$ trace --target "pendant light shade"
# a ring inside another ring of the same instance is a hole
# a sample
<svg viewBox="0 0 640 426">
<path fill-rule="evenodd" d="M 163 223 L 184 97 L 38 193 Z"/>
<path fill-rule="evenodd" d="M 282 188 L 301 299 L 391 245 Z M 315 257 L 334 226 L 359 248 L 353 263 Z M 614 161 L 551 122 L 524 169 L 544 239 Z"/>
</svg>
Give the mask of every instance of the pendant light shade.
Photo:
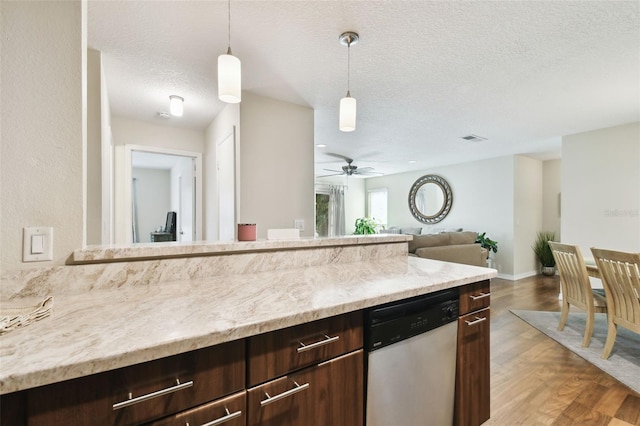
<svg viewBox="0 0 640 426">
<path fill-rule="evenodd" d="M 228 103 L 241 103 L 241 63 L 239 59 L 232 55 L 230 43 L 231 35 L 231 23 L 230 0 L 228 0 L 228 48 L 226 54 L 223 54 L 218 57 L 218 96 L 221 101 Z"/>
<path fill-rule="evenodd" d="M 352 97 L 347 92 L 347 96 L 343 97 L 340 101 L 339 125 L 339 129 L 344 132 L 350 132 L 355 130 L 356 126 L 356 99 Z"/>
<path fill-rule="evenodd" d="M 241 102 L 241 63 L 239 59 L 231 54 L 230 48 L 227 53 L 219 56 L 218 59 L 218 96 L 221 101 L 228 103 L 237 103 Z"/>
<path fill-rule="evenodd" d="M 183 108 L 183 104 L 184 100 L 181 96 L 172 95 L 168 98 L 170 98 L 170 103 L 169 107 L 170 113 L 173 116 L 178 116 L 178 117 L 182 116 L 184 111 Z"/>
<path fill-rule="evenodd" d="M 347 95 L 340 100 L 339 117 L 339 129 L 344 132 L 350 132 L 355 130 L 356 126 L 356 107 L 357 103 L 355 98 L 351 97 L 349 86 L 350 86 L 350 48 L 352 44 L 356 44 L 359 39 L 359 35 L 354 32 L 346 32 L 341 34 L 339 38 L 341 44 L 348 47 L 347 85 Z"/>
</svg>

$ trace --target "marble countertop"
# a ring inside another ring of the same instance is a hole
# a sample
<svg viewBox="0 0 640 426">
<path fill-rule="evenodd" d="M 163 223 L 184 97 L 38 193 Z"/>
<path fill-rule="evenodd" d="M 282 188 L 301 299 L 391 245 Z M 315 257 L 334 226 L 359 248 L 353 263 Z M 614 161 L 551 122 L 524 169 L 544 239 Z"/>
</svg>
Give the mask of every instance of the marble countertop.
<svg viewBox="0 0 640 426">
<path fill-rule="evenodd" d="M 217 241 L 210 242 L 204 241 L 182 243 L 178 242 L 150 243 L 104 246 L 90 246 L 74 251 L 70 257 L 68 264 L 97 263 L 173 257 L 198 256 L 229 254 L 249 252 L 295 250 L 308 248 L 331 247 L 370 244 L 379 244 L 411 241 L 413 236 L 404 234 L 375 234 L 371 235 L 353 235 L 334 237 L 311 238 L 311 237 L 278 240 L 234 241 L 223 242 Z"/>
<path fill-rule="evenodd" d="M 51 316 L 27 326 L 0 336 L 0 394 L 7 393 L 114 369 L 213 345 L 414 296 L 496 277 L 497 270 L 411 257 L 398 256 L 373 262 L 338 264 L 182 281 L 56 296 Z"/>
</svg>

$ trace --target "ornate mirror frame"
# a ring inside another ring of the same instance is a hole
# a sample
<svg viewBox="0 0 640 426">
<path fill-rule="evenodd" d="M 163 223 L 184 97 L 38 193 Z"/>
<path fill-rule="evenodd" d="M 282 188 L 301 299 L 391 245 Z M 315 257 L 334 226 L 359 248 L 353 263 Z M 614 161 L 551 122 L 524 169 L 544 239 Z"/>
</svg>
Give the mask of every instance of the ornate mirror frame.
<svg viewBox="0 0 640 426">
<path fill-rule="evenodd" d="M 410 190 L 408 200 L 411 213 L 419 222 L 430 224 L 437 223 L 443 220 L 448 214 L 451 208 L 453 199 L 452 191 L 447 181 L 439 175 L 425 175 L 415 181 Z M 436 184 L 442 191 L 444 198 L 442 205 L 438 209 L 436 213 L 432 215 L 428 215 L 418 209 L 416 202 L 416 196 L 421 187 L 428 184 Z"/>
</svg>

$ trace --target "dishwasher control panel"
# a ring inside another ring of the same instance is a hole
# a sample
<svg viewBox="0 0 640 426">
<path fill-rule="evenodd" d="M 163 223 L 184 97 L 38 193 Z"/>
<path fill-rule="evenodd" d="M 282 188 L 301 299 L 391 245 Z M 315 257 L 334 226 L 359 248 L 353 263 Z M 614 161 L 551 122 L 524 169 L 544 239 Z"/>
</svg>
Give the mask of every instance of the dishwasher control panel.
<svg viewBox="0 0 640 426">
<path fill-rule="evenodd" d="M 429 331 L 443 325 L 457 320 L 459 309 L 459 294 L 457 289 L 446 290 L 410 299 L 383 305 L 369 309 L 366 314 L 365 344 L 367 351 L 372 351 Z"/>
</svg>

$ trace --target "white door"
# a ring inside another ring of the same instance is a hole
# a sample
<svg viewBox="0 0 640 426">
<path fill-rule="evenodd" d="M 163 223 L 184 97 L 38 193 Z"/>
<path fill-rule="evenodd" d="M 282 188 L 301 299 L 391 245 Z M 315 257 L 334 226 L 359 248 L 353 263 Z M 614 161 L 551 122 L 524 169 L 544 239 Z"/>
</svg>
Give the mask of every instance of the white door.
<svg viewBox="0 0 640 426">
<path fill-rule="evenodd" d="M 221 241 L 235 240 L 235 138 L 235 126 L 233 131 L 219 142 L 216 145 L 217 154 L 216 152 L 218 175 L 218 199 L 219 239 Z"/>
</svg>

